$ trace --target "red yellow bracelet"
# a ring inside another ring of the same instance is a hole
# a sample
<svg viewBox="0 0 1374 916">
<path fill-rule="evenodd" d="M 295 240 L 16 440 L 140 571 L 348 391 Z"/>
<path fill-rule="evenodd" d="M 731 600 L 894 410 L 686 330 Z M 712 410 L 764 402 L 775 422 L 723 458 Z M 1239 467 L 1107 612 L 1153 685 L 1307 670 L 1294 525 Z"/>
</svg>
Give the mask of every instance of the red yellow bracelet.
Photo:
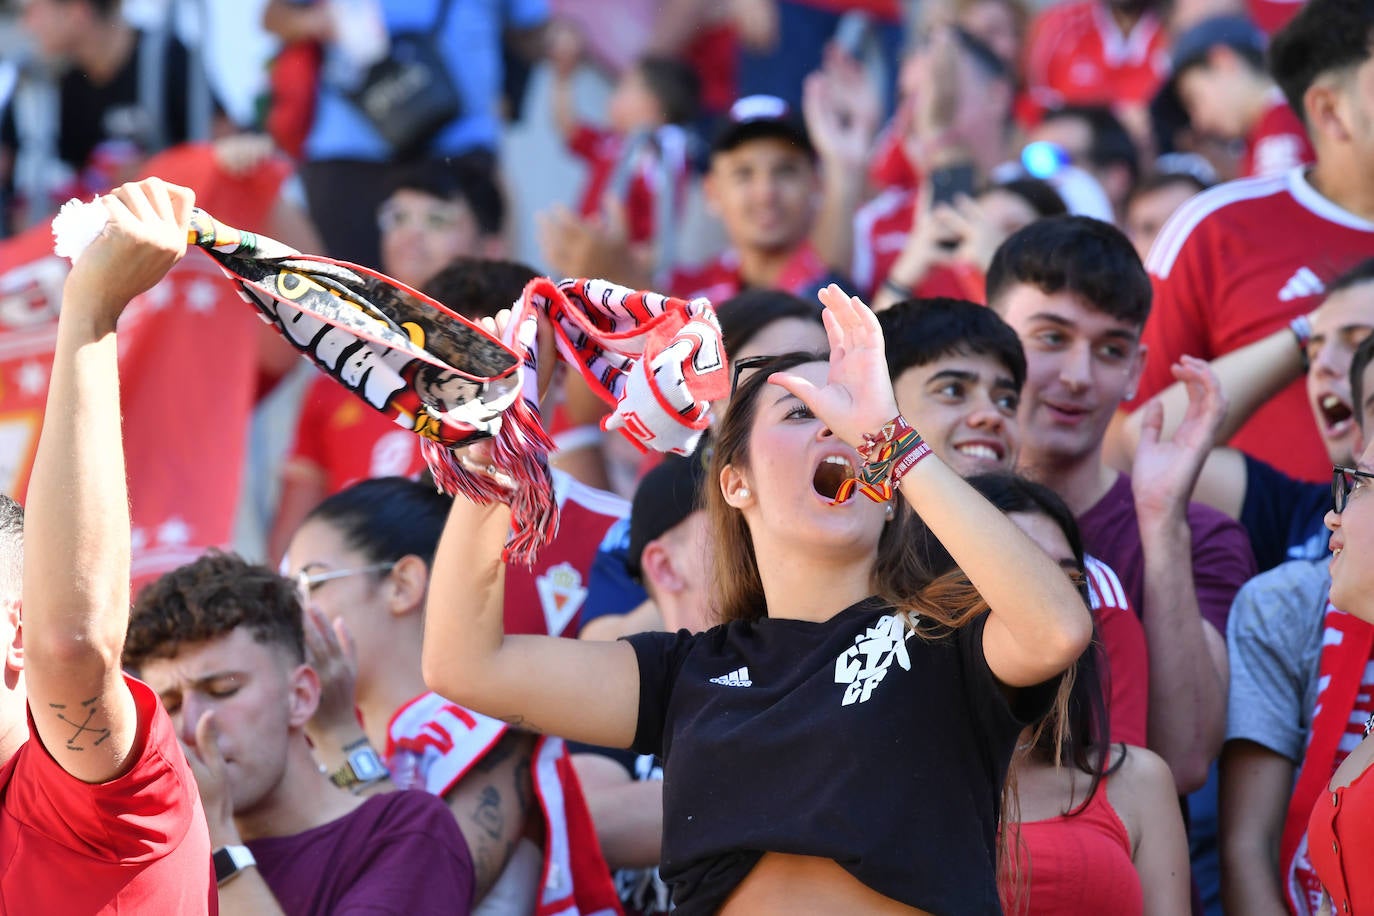
<svg viewBox="0 0 1374 916">
<path fill-rule="evenodd" d="M 902 416 L 898 415 L 882 427 L 878 434 L 864 434 L 862 445 L 857 450 L 864 461 L 856 477 L 847 479 L 841 484 L 832 503 L 836 505 L 845 502 L 855 489 L 875 502 L 885 502 L 891 499 L 903 476 L 931 453 L 930 447 Z"/>
</svg>

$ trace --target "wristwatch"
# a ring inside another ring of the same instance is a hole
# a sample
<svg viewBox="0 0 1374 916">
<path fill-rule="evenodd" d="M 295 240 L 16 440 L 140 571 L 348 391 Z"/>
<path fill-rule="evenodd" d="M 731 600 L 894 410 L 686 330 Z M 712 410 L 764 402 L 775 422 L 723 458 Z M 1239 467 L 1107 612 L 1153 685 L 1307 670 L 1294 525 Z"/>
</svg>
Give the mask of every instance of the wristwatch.
<svg viewBox="0 0 1374 916">
<path fill-rule="evenodd" d="M 329 776 L 332 783 L 341 788 L 357 789 L 389 777 L 389 771 L 365 737 L 345 747 L 346 762 Z"/>
<path fill-rule="evenodd" d="M 256 861 L 249 848 L 243 845 L 228 845 L 215 850 L 212 857 L 217 885 L 222 886 L 236 876 L 244 869 L 256 865 Z"/>
</svg>

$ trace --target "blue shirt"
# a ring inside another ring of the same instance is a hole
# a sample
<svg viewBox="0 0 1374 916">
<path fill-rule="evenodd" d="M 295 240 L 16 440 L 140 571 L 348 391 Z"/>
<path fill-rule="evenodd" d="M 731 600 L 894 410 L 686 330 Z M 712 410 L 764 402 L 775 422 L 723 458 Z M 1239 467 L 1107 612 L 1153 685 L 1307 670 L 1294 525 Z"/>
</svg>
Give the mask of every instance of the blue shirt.
<svg viewBox="0 0 1374 916">
<path fill-rule="evenodd" d="M 430 155 L 457 155 L 479 149 L 495 151 L 500 135 L 498 104 L 503 81 L 502 40 L 504 30 L 539 27 L 548 17 L 548 0 L 451 0 L 448 16 L 436 40 L 463 101 L 463 112 L 430 143 Z M 337 81 L 339 49 L 330 47 L 322 68 L 314 121 L 305 146 L 306 160 L 347 159 L 382 162 L 392 158 L 390 149 L 359 110 L 343 94 Z M 431 31 L 441 7 L 442 0 L 380 0 L 388 34 Z"/>
<path fill-rule="evenodd" d="M 1323 520 L 1332 505 L 1331 486 L 1294 479 L 1268 464 L 1246 455 L 1246 489 L 1239 521 L 1249 534 L 1258 570 L 1262 572 L 1291 560 L 1316 560 L 1327 556 L 1329 535 Z"/>
</svg>

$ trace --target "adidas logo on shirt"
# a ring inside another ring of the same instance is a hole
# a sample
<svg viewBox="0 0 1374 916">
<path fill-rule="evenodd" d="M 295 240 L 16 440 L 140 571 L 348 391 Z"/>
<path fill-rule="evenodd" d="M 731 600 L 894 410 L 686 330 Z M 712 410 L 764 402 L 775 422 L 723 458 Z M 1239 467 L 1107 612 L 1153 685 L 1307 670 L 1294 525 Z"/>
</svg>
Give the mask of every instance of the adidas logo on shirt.
<svg viewBox="0 0 1374 916">
<path fill-rule="evenodd" d="M 1325 286 L 1319 277 L 1310 269 L 1304 266 L 1298 269 L 1285 284 L 1279 294 L 1278 299 L 1285 302 L 1320 294 L 1325 291 Z"/>
<path fill-rule="evenodd" d="M 727 686 L 736 687 L 747 687 L 752 686 L 752 680 L 750 679 L 748 667 L 746 666 L 740 668 L 725 675 L 709 679 L 711 683 Z"/>
</svg>

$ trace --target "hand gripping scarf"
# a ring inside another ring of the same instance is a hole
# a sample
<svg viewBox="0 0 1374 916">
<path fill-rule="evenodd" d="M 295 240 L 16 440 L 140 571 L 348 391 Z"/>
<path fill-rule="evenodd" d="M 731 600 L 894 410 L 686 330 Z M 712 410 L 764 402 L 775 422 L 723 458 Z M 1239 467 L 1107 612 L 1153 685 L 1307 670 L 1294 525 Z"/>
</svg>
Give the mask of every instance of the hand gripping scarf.
<svg viewBox="0 0 1374 916">
<path fill-rule="evenodd" d="M 615 410 L 602 425 L 620 429 L 641 448 L 687 453 L 709 421 L 709 403 L 728 393 L 726 362 L 714 313 L 706 299 L 685 301 L 590 280 L 532 281 L 517 304 L 502 341 L 426 296 L 390 278 L 358 265 L 299 253 L 275 240 L 225 226 L 197 209 L 187 239 L 214 259 L 244 298 L 297 349 L 368 404 L 422 437 L 422 448 L 441 488 L 479 502 L 501 501 L 511 505 L 513 532 L 503 558 L 528 563 L 557 530 L 557 512 L 546 455 L 554 447 L 538 422 L 535 341 L 540 311 L 552 322 L 559 352 Z M 53 221 L 57 254 L 75 259 L 100 232 L 107 216 L 102 206 L 71 201 Z M 469 469 L 452 450 L 491 437 L 491 474 Z"/>
</svg>

